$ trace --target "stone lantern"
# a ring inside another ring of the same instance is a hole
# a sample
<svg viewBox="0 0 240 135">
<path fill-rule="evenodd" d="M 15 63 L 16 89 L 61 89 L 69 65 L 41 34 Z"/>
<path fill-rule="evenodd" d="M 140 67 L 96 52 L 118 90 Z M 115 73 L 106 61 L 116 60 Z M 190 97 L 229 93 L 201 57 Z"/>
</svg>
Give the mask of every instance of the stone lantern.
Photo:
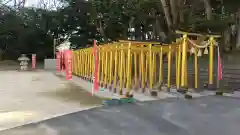
<svg viewBox="0 0 240 135">
<path fill-rule="evenodd" d="M 18 59 L 19 62 L 20 60 L 20 70 L 25 70 L 25 72 L 28 68 L 28 62 L 30 59 L 25 55 L 27 54 L 21 54 L 21 55 Z"/>
</svg>

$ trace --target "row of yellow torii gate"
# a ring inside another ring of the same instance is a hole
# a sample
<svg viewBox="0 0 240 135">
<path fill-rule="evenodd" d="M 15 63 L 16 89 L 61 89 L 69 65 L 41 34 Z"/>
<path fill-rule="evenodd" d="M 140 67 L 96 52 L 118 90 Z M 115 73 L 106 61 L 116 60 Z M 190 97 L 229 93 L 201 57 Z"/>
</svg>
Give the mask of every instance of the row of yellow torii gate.
<svg viewBox="0 0 240 135">
<path fill-rule="evenodd" d="M 183 35 L 181 37 L 171 44 L 162 44 L 158 42 L 121 41 L 97 46 L 97 52 L 99 56 L 98 76 L 99 84 L 102 88 L 107 88 L 111 91 L 127 96 L 131 95 L 134 90 L 139 90 L 142 92 L 147 92 L 155 91 L 153 86 L 160 84 L 165 86 L 169 89 L 174 87 L 181 92 L 186 92 L 191 87 L 188 83 L 189 77 L 189 65 L 192 64 L 193 69 L 193 76 L 194 83 L 192 87 L 198 90 L 199 86 L 199 62 L 200 56 L 204 55 L 204 54 L 208 56 L 207 60 L 208 78 L 208 86 L 211 87 L 215 86 L 214 81 L 214 60 L 215 62 L 214 55 L 218 46 L 216 40 L 221 36 L 215 35 L 204 35 L 193 33 L 189 33 L 178 31 L 175 33 Z M 93 47 L 91 47 L 73 51 L 73 74 L 89 81 L 93 80 L 94 64 Z M 193 56 L 194 62 L 190 63 L 188 61 L 189 54 Z M 192 37 L 197 37 L 194 41 Z"/>
</svg>

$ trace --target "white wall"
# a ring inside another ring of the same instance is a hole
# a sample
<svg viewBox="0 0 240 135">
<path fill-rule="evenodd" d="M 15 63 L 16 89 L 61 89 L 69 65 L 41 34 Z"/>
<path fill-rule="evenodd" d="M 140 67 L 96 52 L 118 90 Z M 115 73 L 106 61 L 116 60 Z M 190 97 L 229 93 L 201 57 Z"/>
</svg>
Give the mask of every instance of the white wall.
<svg viewBox="0 0 240 135">
<path fill-rule="evenodd" d="M 56 59 L 44 59 L 44 69 L 47 70 L 56 70 Z"/>
</svg>

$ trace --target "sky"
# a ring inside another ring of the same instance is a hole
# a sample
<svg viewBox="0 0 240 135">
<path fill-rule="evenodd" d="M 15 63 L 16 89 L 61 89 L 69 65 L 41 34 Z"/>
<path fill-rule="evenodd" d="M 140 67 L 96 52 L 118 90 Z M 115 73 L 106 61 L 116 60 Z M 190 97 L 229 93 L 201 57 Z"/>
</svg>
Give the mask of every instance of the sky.
<svg viewBox="0 0 240 135">
<path fill-rule="evenodd" d="M 48 9 L 55 9 L 56 8 L 54 4 L 54 1 L 58 3 L 59 3 L 58 0 L 26 0 L 25 5 L 27 7 L 31 6 L 29 7 L 35 6 L 33 7 L 39 6 L 39 3 L 41 2 L 48 3 L 46 4 Z"/>
<path fill-rule="evenodd" d="M 38 1 L 39 0 L 26 0 L 26 6 L 30 6 L 37 5 Z"/>
<path fill-rule="evenodd" d="M 56 7 L 54 5 L 54 1 L 58 2 L 57 1 L 59 0 L 25 0 L 25 7 L 38 7 L 42 7 L 42 5 L 40 6 L 39 3 L 43 1 L 45 2 L 43 3 L 49 3 L 47 4 L 46 4 L 48 9 L 55 9 Z M 9 0 L 3 0 L 5 3 L 5 1 L 8 2 L 7 4 L 11 6 L 13 6 L 14 2 L 14 0 L 12 0 L 9 2 Z M 19 2 L 23 0 L 17 0 Z M 57 4 L 57 5 L 61 6 L 58 4 Z"/>
<path fill-rule="evenodd" d="M 35 5 L 36 6 L 39 2 L 41 0 L 26 0 L 25 2 L 25 6 L 31 6 Z M 8 1 L 10 0 L 2 0 L 4 4 L 5 3 L 8 3 L 6 4 L 13 5 L 14 4 L 14 0 Z M 22 0 L 17 0 L 17 2 L 21 1 Z"/>
</svg>

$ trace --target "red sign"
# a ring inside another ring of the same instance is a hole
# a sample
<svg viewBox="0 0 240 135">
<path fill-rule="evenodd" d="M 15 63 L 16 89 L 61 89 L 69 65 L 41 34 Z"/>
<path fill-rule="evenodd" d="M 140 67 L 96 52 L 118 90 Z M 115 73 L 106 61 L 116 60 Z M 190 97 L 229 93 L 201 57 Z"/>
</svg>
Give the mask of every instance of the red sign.
<svg viewBox="0 0 240 135">
<path fill-rule="evenodd" d="M 36 67 L 36 54 L 32 54 L 32 69 L 35 69 Z"/>
<path fill-rule="evenodd" d="M 56 52 L 56 68 L 59 73 L 61 70 L 61 53 L 60 52 Z"/>
<path fill-rule="evenodd" d="M 66 72 L 66 80 L 68 80 L 72 79 L 72 51 L 70 50 L 66 50 L 65 53 L 65 58 Z"/>
</svg>

